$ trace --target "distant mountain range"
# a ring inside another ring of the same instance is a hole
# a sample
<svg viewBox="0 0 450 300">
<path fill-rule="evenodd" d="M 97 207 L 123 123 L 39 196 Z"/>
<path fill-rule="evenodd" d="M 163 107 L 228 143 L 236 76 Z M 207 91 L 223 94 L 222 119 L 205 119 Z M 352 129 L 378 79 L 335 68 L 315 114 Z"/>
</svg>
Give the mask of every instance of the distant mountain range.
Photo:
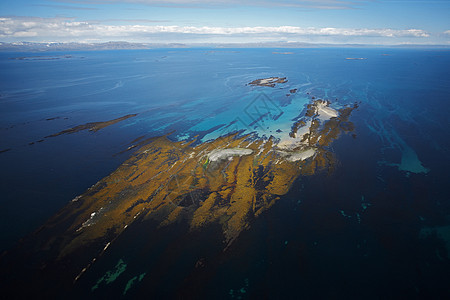
<svg viewBox="0 0 450 300">
<path fill-rule="evenodd" d="M 138 49 L 169 48 L 320 48 L 331 47 L 354 48 L 450 48 L 450 45 L 416 45 L 412 44 L 392 45 L 378 45 L 356 44 L 323 44 L 292 42 L 275 42 L 253 43 L 190 43 L 186 44 L 182 43 L 134 43 L 118 41 L 113 41 L 102 43 L 77 43 L 73 42 L 65 43 L 59 43 L 53 42 L 47 43 L 25 42 L 16 42 L 10 43 L 0 42 L 0 51 L 12 51 L 17 52 L 24 51 L 28 52 L 57 51 L 63 51 L 70 50 L 74 51 L 113 50 Z"/>
</svg>

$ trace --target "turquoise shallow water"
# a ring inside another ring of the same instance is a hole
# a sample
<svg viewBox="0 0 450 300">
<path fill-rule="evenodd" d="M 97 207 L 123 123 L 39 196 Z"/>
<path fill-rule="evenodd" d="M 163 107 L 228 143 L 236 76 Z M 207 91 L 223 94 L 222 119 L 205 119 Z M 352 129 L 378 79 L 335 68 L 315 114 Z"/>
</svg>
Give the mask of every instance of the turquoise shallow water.
<svg viewBox="0 0 450 300">
<path fill-rule="evenodd" d="M 256 221 L 228 253 L 219 255 L 220 239 L 201 237 L 190 246 L 177 241 L 174 228 L 166 237 L 155 234 L 155 240 L 141 241 L 138 233 L 145 230 L 136 226 L 135 233 L 123 238 L 80 284 L 77 292 L 100 295 L 115 293 L 137 296 L 152 292 L 156 297 L 167 293 L 229 298 L 269 296 L 289 297 L 302 293 L 306 296 L 360 295 L 397 296 L 403 293 L 410 296 L 436 295 L 444 291 L 442 283 L 449 279 L 448 228 L 450 224 L 450 197 L 447 189 L 450 141 L 448 122 L 450 86 L 450 51 L 430 49 L 293 49 L 291 55 L 276 54 L 281 49 L 162 49 L 157 50 L 50 53 L 0 53 L 0 151 L 10 149 L 0 154 L 1 170 L 0 231 L 1 249 L 10 248 L 18 239 L 31 232 L 69 201 L 119 166 L 132 152 L 119 153 L 134 144 L 134 139 L 172 133 L 170 138 L 181 140 L 197 138 L 203 141 L 236 131 L 280 138 L 287 134 L 294 119 L 304 110 L 311 96 L 330 100 L 334 109 L 358 102 L 359 107 L 352 115 L 356 137 L 343 136 L 331 146 L 340 163 L 333 175 L 322 174 L 297 180 L 289 194 L 283 197 L 273 209 Z M 109 120 L 132 113 L 139 115 L 96 132 L 82 132 L 50 138 L 43 137 L 83 123 Z M 272 88 L 246 85 L 253 80 L 272 76 L 287 77 L 288 82 Z M 204 272 L 190 273 L 188 267 L 204 256 L 210 265 Z M 208 284 L 197 286 L 192 283 L 203 276 L 208 277 Z M 37 56 L 52 55 L 60 59 L 42 60 Z M 368 58 L 363 60 L 347 60 L 352 57 Z M 103 277 L 97 288 L 91 288 Z M 291 88 L 298 91 L 289 96 Z"/>
</svg>

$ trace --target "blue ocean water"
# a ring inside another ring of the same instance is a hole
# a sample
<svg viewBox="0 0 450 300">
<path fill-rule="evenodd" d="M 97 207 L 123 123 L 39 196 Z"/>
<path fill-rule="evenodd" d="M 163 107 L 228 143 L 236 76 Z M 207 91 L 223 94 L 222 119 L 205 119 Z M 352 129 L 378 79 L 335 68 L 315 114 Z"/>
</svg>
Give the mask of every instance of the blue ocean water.
<svg viewBox="0 0 450 300">
<path fill-rule="evenodd" d="M 330 100 L 334 109 L 355 103 L 360 105 L 350 118 L 355 125 L 355 136 L 345 135 L 332 144 L 332 149 L 340 163 L 334 173 L 299 178 L 287 195 L 243 233 L 228 252 L 220 255 L 220 238 L 174 241 L 169 237 L 177 235 L 169 230 L 142 241 L 138 236 L 144 230 L 136 224 L 135 235 L 123 237 L 122 246 L 118 246 L 79 284 L 78 293 L 87 293 L 105 273 L 125 264 L 126 268 L 111 285 L 101 285 L 92 292 L 101 295 L 122 293 L 132 279 L 126 293 L 129 297 L 153 293 L 154 297 L 168 295 L 199 295 L 206 298 L 305 297 L 363 296 L 384 297 L 441 295 L 450 277 L 450 199 L 447 186 L 450 161 L 449 97 L 450 93 L 450 51 L 441 49 L 380 49 L 323 48 L 325 49 L 174 49 L 51 53 L 0 53 L 0 151 L 10 149 L 1 153 L 0 250 L 8 249 L 20 238 L 30 233 L 72 199 L 119 166 L 133 151 L 123 152 L 139 138 L 170 134 L 171 139 L 205 141 L 233 131 L 254 132 L 260 136 L 281 138 L 288 133 L 293 119 L 304 110 L 311 96 Z M 139 115 L 94 133 L 86 131 L 50 138 L 44 137 L 81 124 L 109 120 L 134 113 Z M 272 88 L 249 86 L 252 80 L 274 76 L 287 78 L 288 82 Z M 189 267 L 202 257 L 207 257 L 208 269 L 191 273 Z M 255 121 L 257 109 L 274 111 L 280 117 Z"/>
</svg>

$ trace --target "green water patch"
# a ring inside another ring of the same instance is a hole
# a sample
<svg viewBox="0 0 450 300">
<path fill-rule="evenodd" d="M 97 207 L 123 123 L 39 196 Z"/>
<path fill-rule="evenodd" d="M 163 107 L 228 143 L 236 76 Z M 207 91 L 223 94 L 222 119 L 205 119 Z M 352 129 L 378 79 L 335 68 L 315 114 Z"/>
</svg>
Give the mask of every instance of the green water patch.
<svg viewBox="0 0 450 300">
<path fill-rule="evenodd" d="M 138 276 L 135 276 L 128 281 L 123 292 L 123 295 L 125 295 L 131 287 L 137 283 L 143 281 L 141 280 L 145 277 L 146 273 L 143 273 Z"/>
<path fill-rule="evenodd" d="M 249 279 L 247 278 L 245 278 L 244 286 L 238 289 L 230 289 L 229 294 L 230 298 L 233 299 L 243 299 L 248 290 L 249 284 Z"/>
<path fill-rule="evenodd" d="M 371 131 L 379 136 L 386 144 L 384 149 L 398 149 L 401 153 L 401 158 L 400 163 L 395 163 L 387 161 L 379 161 L 378 164 L 393 167 L 397 167 L 399 171 L 406 172 L 406 176 L 408 176 L 412 173 L 419 174 L 427 174 L 430 170 L 423 165 L 414 149 L 408 145 L 404 139 L 402 139 L 395 129 L 391 126 L 387 125 L 387 126 L 381 122 L 375 121 L 373 126 L 367 124 L 367 126 Z"/>
<path fill-rule="evenodd" d="M 371 204 L 365 199 L 364 195 L 362 195 L 361 198 L 361 204 L 362 212 L 364 212 L 371 206 L 373 205 Z"/>
<path fill-rule="evenodd" d="M 450 225 L 446 225 L 448 226 L 432 227 L 425 227 L 421 229 L 419 234 L 420 238 L 426 238 L 430 236 L 435 235 L 440 239 L 444 241 L 448 256 L 449 258 L 450 256 Z"/>
<path fill-rule="evenodd" d="M 346 214 L 344 210 L 341 210 L 339 211 L 342 216 L 346 218 L 350 218 L 353 216 Z"/>
<path fill-rule="evenodd" d="M 113 282 L 126 270 L 127 264 L 121 259 L 120 258 L 114 269 L 111 270 L 106 272 L 96 283 L 91 289 L 91 291 L 93 291 L 97 289 L 103 282 L 107 285 Z"/>
<path fill-rule="evenodd" d="M 403 146 L 401 161 L 400 165 L 398 167 L 400 171 L 404 171 L 419 174 L 419 173 L 423 173 L 425 174 L 429 172 L 429 169 L 425 168 L 422 164 L 417 155 L 415 151 L 405 143 Z"/>
</svg>

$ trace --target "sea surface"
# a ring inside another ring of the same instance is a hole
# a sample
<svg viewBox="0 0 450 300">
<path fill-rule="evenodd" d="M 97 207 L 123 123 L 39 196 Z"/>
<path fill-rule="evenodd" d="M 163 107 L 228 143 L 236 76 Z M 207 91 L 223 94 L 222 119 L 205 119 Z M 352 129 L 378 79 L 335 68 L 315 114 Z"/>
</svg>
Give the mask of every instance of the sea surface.
<svg viewBox="0 0 450 300">
<path fill-rule="evenodd" d="M 339 162 L 333 173 L 323 172 L 298 178 L 289 192 L 259 218 L 224 252 L 220 228 L 212 226 L 196 236 L 187 238 L 181 234 L 187 225 L 180 224 L 149 234 L 144 225 L 135 225 L 131 234 L 121 238 L 70 292 L 83 297 L 175 297 L 215 299 L 257 299 L 366 298 L 371 299 L 449 297 L 450 267 L 450 51 L 446 49 L 382 49 L 323 48 L 319 49 L 172 49 L 37 53 L 0 53 L 0 222 L 0 251 L 11 249 L 20 239 L 29 235 L 71 200 L 112 172 L 133 153 L 136 140 L 170 134 L 172 140 L 195 140 L 199 143 L 236 131 L 281 139 L 288 134 L 294 118 L 302 112 L 312 97 L 329 100 L 335 109 L 358 103 L 350 118 L 355 126 L 354 134 L 344 134 L 333 143 L 331 149 Z M 48 136 L 88 122 L 109 121 L 129 114 L 138 115 L 95 132 L 86 130 L 54 137 Z M 247 84 L 254 80 L 269 77 L 286 77 L 287 82 L 273 87 L 256 87 Z M 276 120 L 260 118 L 267 110 L 280 115 Z M 202 261 L 200 271 L 192 266 Z"/>
</svg>

